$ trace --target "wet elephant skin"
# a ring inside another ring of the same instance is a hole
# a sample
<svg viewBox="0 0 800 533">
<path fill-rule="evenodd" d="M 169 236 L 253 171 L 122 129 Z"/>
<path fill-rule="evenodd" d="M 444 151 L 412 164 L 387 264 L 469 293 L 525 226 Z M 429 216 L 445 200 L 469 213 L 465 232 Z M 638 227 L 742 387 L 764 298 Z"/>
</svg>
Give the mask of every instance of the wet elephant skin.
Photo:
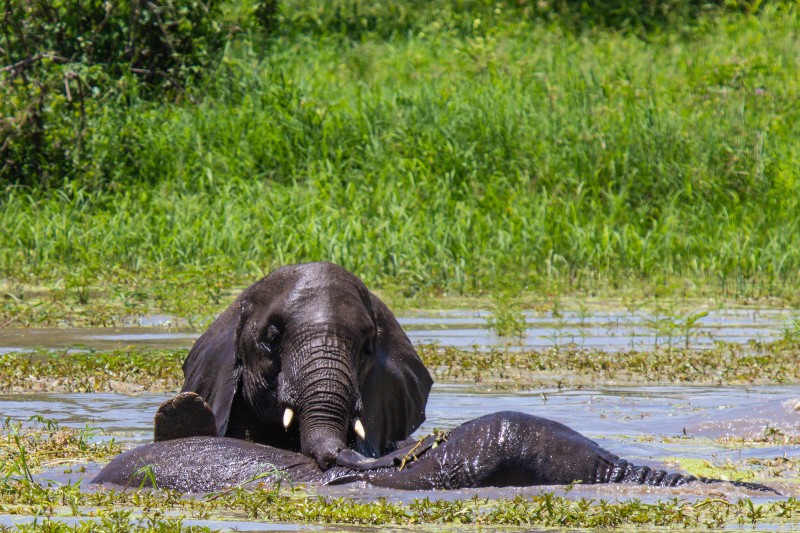
<svg viewBox="0 0 800 533">
<path fill-rule="evenodd" d="M 695 482 L 713 483 L 718 481 L 632 465 L 580 434 L 557 422 L 517 412 L 500 412 L 475 419 L 454 429 L 437 446 L 413 443 L 385 458 L 340 461 L 350 466 L 335 466 L 323 471 L 315 460 L 299 453 L 237 439 L 218 437 L 195 437 L 150 443 L 120 455 L 105 467 L 92 482 L 130 487 L 149 486 L 151 481 L 141 468 L 150 466 L 157 487 L 185 492 L 207 492 L 221 490 L 250 480 L 277 467 L 290 481 L 337 484 L 361 481 L 380 487 L 421 490 L 498 486 L 562 485 L 577 482 L 586 484 L 628 482 L 659 486 L 677 486 Z M 776 492 L 766 486 L 734 481 L 733 484 L 747 489 Z M 412 449 L 417 458 L 403 462 L 402 458 Z"/>
<path fill-rule="evenodd" d="M 175 417 L 156 417 L 155 440 L 214 435 L 237 438 L 295 451 L 314 458 L 323 469 L 333 464 L 340 450 L 353 449 L 366 456 L 377 457 L 394 450 L 425 421 L 425 406 L 433 380 L 397 320 L 385 304 L 367 289 L 362 281 L 342 267 L 326 262 L 282 266 L 244 290 L 196 341 L 183 364 L 185 380 L 181 393 L 196 393 L 208 406 L 213 419 L 209 422 L 188 403 L 174 403 Z M 172 420 L 186 420 L 187 424 L 174 424 Z M 192 422 L 195 412 L 202 423 Z"/>
</svg>

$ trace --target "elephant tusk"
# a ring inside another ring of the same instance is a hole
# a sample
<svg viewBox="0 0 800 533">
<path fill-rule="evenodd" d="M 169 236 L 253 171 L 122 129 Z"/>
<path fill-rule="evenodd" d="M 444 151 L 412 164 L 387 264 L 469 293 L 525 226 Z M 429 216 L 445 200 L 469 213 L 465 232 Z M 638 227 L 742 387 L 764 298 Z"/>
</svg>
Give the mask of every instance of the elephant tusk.
<svg viewBox="0 0 800 533">
<path fill-rule="evenodd" d="M 354 430 L 357 435 L 363 440 L 365 440 L 365 431 L 363 425 L 360 420 L 361 419 L 356 419 L 354 422 Z"/>
<path fill-rule="evenodd" d="M 291 408 L 286 408 L 283 418 L 283 426 L 287 431 L 292 421 L 294 414 L 294 413 Z"/>
</svg>

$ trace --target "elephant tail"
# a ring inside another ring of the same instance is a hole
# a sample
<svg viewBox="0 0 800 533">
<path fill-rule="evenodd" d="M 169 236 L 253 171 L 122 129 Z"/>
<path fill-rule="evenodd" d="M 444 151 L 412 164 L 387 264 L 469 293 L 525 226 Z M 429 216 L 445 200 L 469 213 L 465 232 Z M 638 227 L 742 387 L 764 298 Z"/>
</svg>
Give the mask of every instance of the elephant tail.
<svg viewBox="0 0 800 533">
<path fill-rule="evenodd" d="M 765 492 L 781 495 L 781 493 L 772 488 L 761 484 L 739 481 L 729 481 L 717 479 L 713 479 L 678 473 L 670 473 L 664 470 L 656 469 L 645 466 L 635 466 L 622 458 L 614 462 L 613 468 L 609 470 L 606 482 L 611 483 L 633 483 L 657 487 L 676 487 L 692 483 L 703 483 L 707 484 L 718 483 L 728 483 L 734 486 L 750 490 Z"/>
</svg>

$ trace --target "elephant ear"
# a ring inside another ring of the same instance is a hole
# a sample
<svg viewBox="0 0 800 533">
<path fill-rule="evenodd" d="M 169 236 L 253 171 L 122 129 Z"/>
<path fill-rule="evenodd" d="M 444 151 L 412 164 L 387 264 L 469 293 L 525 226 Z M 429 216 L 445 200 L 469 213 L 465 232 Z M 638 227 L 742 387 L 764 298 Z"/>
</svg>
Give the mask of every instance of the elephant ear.
<svg viewBox="0 0 800 533">
<path fill-rule="evenodd" d="M 234 396 L 239 386 L 241 371 L 241 365 L 237 357 L 236 349 L 238 338 L 244 323 L 244 310 L 242 304 L 237 302 L 232 305 L 216 319 L 205 333 L 196 341 L 183 364 L 185 381 L 181 392 L 194 392 L 201 396 L 213 411 L 218 436 L 225 436 Z"/>
<path fill-rule="evenodd" d="M 370 294 L 377 330 L 373 365 L 361 388 L 362 406 L 362 422 L 365 428 L 366 440 L 359 441 L 358 450 L 365 456 L 376 457 L 394 449 L 397 442 L 405 439 L 424 422 L 427 399 L 433 380 L 398 322 L 386 305 L 374 295 Z"/>
</svg>

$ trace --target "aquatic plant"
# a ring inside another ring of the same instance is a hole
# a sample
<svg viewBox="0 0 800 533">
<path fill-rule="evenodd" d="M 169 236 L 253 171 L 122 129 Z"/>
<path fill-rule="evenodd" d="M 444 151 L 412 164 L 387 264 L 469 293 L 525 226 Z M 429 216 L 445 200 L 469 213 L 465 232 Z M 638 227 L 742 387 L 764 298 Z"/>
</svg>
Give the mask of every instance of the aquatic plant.
<svg viewBox="0 0 800 533">
<path fill-rule="evenodd" d="M 47 488 L 32 496 L 28 503 L 6 508 L 17 513 L 29 512 L 46 502 L 67 494 L 76 500 L 75 517 L 149 528 L 185 531 L 177 528 L 186 518 L 272 521 L 276 522 L 363 525 L 413 525 L 436 524 L 447 525 L 468 524 L 488 526 L 564 527 L 579 528 L 618 527 L 628 525 L 646 526 L 715 527 L 738 524 L 775 525 L 792 523 L 800 508 L 800 501 L 794 498 L 758 504 L 747 498 L 735 501 L 713 497 L 688 502 L 677 497 L 667 497 L 655 503 L 645 503 L 636 498 L 620 501 L 601 499 L 571 499 L 550 493 L 527 497 L 492 500 L 477 498 L 450 500 L 415 499 L 411 504 L 394 503 L 384 499 L 361 501 L 312 495 L 302 490 L 277 492 L 270 490 L 239 491 L 218 499 L 184 499 L 173 493 L 161 491 L 139 491 L 128 493 L 104 490 L 94 493 L 80 492 L 75 485 L 57 490 Z M 50 506 L 45 523 L 53 524 L 65 509 Z M 5 505 L 12 497 L 4 492 L 0 497 L 0 505 Z M 167 509 L 172 513 L 179 513 L 180 518 L 164 516 Z"/>
<path fill-rule="evenodd" d="M 93 351 L 78 353 L 67 353 L 44 351 L 0 354 L 0 391 L 18 391 L 115 392 L 130 393 L 142 390 L 177 390 L 183 382 L 181 366 L 186 350 L 150 350 L 140 351 L 133 349 L 106 352 Z"/>
<path fill-rule="evenodd" d="M 715 384 L 758 383 L 800 383 L 800 367 L 796 362 L 800 354 L 800 345 L 783 339 L 772 343 L 752 342 L 747 345 L 718 343 L 709 349 L 689 349 L 672 346 L 653 350 L 612 352 L 582 348 L 573 344 L 554 349 L 535 351 L 500 348 L 482 349 L 462 349 L 431 344 L 417 345 L 417 351 L 438 382 L 481 382 L 500 388 L 530 388 L 599 383 L 711 383 Z M 0 354 L 0 391 L 27 392 L 35 391 L 100 392 L 177 391 L 183 382 L 181 366 L 188 350 L 131 349 L 125 350 L 66 353 L 43 351 Z"/>
<path fill-rule="evenodd" d="M 44 466 L 67 465 L 93 460 L 103 460 L 108 459 L 120 453 L 121 449 L 119 445 L 113 438 L 101 439 L 96 438 L 103 433 L 100 429 L 88 426 L 80 429 L 60 426 L 57 421 L 33 414 L 26 423 L 5 419 L 0 426 L 0 475 L 7 481 L 13 477 L 33 484 L 32 472 L 37 471 Z"/>
<path fill-rule="evenodd" d="M 793 497 L 756 504 L 749 499 L 729 500 L 716 496 L 690 501 L 667 495 L 652 504 L 635 499 L 575 499 L 566 495 L 574 487 L 565 487 L 564 494 L 547 492 L 533 496 L 495 499 L 473 498 L 456 500 L 423 498 L 404 504 L 381 498 L 369 501 L 318 495 L 311 488 L 271 482 L 260 489 L 257 478 L 246 489 L 239 487 L 201 497 L 186 498 L 175 492 L 149 489 L 121 491 L 109 489 L 86 491 L 82 481 L 59 484 L 43 482 L 36 477 L 42 466 L 68 465 L 79 474 L 82 462 L 108 459 L 121 451 L 115 441 L 86 442 L 95 429 L 71 430 L 39 415 L 26 424 L 7 421 L 2 425 L 0 443 L 0 480 L 0 510 L 5 514 L 37 517 L 34 523 L 24 527 L 31 531 L 83 531 L 94 530 L 123 531 L 132 528 L 145 531 L 197 531 L 182 523 L 186 519 L 209 520 L 253 520 L 297 523 L 383 525 L 465 524 L 540 527 L 615 527 L 627 525 L 710 527 L 739 524 L 775 525 L 793 524 L 800 512 L 800 501 Z M 776 459 L 751 464 L 749 468 L 766 476 L 758 479 L 796 480 L 799 465 L 795 459 Z M 59 522 L 59 517 L 70 517 L 79 521 L 71 526 Z"/>
<path fill-rule="evenodd" d="M 495 296 L 494 302 L 491 307 L 491 313 L 487 319 L 487 324 L 489 328 L 494 330 L 500 337 L 513 337 L 524 338 L 527 325 L 526 318 L 521 308 L 518 300 L 506 293 L 500 292 Z"/>
<path fill-rule="evenodd" d="M 498 387 L 525 388 L 547 387 L 593 383 L 709 383 L 723 384 L 744 383 L 800 383 L 800 368 L 795 364 L 799 348 L 797 344 L 785 344 L 780 341 L 775 343 L 754 343 L 748 346 L 719 343 L 712 348 L 697 350 L 672 347 L 641 351 L 607 352 L 570 346 L 540 351 L 518 351 L 493 348 L 488 350 L 465 350 L 434 345 L 418 345 L 418 351 L 437 381 L 452 382 L 484 382 Z"/>
</svg>

